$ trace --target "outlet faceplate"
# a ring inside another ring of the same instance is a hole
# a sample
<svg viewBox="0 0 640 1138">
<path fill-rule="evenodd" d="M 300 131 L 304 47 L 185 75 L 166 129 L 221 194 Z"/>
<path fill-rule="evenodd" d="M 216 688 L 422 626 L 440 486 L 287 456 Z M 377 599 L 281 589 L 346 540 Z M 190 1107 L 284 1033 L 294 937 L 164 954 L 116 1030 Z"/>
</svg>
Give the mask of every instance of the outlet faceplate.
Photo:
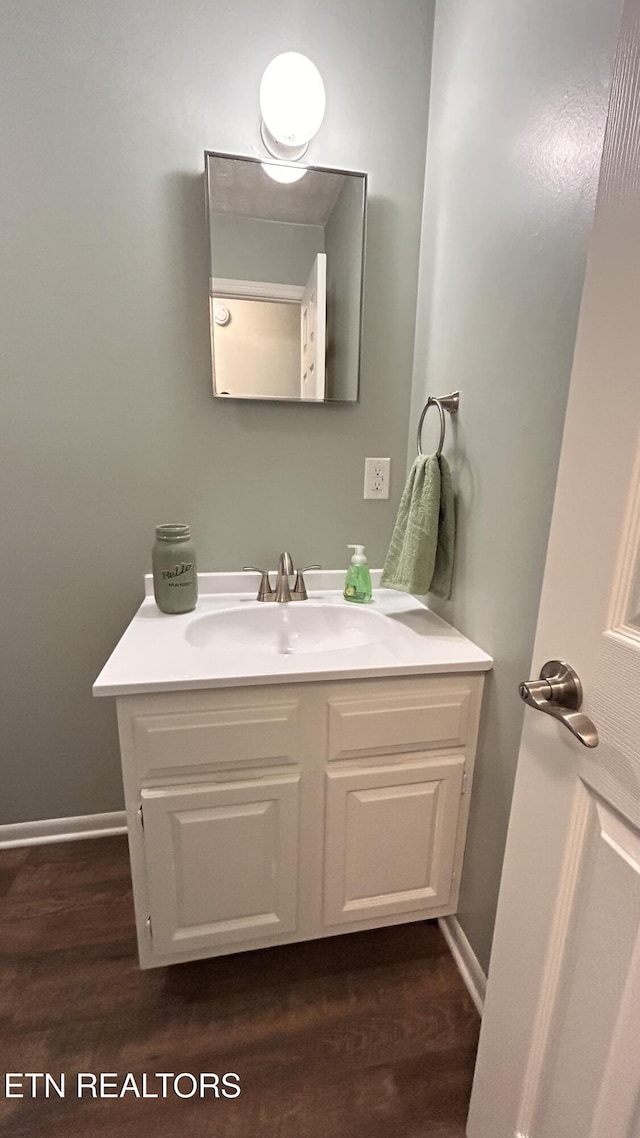
<svg viewBox="0 0 640 1138">
<path fill-rule="evenodd" d="M 389 499 L 390 468 L 390 458 L 370 458 L 365 458 L 364 495 L 364 499 Z"/>
</svg>

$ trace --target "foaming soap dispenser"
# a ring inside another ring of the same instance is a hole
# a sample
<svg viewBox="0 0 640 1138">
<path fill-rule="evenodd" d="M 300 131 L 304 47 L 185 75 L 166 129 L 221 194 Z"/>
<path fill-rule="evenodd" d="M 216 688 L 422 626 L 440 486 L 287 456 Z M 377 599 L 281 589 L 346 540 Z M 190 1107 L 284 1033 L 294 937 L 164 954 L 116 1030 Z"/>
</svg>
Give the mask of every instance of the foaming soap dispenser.
<svg viewBox="0 0 640 1138">
<path fill-rule="evenodd" d="M 365 553 L 365 545 L 354 544 L 346 547 L 354 550 L 350 565 L 347 572 L 344 591 L 345 600 L 357 603 L 369 603 L 372 599 L 372 589 L 370 572 Z"/>
</svg>

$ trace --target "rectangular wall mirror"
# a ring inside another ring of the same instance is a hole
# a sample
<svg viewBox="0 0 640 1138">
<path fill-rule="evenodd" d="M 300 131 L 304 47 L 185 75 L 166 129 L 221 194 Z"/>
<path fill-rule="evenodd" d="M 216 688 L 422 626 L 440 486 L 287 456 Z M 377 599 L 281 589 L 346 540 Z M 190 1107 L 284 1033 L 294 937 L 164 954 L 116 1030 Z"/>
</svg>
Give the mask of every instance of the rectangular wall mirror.
<svg viewBox="0 0 640 1138">
<path fill-rule="evenodd" d="M 313 402 L 358 402 L 359 385 L 366 199 L 366 174 L 261 161 L 257 159 L 205 152 L 205 171 L 210 253 L 209 305 L 214 396 L 239 399 Z M 277 180 L 293 173 L 296 181 Z"/>
</svg>

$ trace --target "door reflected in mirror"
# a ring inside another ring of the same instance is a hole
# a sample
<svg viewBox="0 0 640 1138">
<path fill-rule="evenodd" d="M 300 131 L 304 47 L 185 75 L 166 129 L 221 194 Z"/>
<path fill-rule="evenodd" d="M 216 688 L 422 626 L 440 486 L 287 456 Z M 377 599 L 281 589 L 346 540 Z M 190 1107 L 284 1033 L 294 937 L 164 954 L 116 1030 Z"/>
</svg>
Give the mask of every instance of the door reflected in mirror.
<svg viewBox="0 0 640 1138">
<path fill-rule="evenodd" d="M 209 293 L 213 394 L 224 398 L 313 402 L 357 402 L 359 390 L 366 194 L 366 175 L 205 152 L 205 168 L 210 254 Z"/>
</svg>

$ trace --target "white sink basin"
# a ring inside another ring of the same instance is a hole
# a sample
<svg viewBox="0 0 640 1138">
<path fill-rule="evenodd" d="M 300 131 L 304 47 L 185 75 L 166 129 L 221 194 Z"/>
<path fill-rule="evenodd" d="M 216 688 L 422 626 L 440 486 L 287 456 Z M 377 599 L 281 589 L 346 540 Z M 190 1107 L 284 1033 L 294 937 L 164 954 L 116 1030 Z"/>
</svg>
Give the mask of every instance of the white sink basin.
<svg viewBox="0 0 640 1138">
<path fill-rule="evenodd" d="M 366 608 L 358 606 L 315 603 L 311 601 L 286 603 L 247 603 L 197 617 L 190 622 L 185 630 L 185 637 L 191 645 L 203 649 L 221 650 L 225 647 L 240 647 L 268 655 L 300 653 L 319 653 L 353 648 L 382 641 L 388 634 L 388 618 Z"/>
<path fill-rule="evenodd" d="M 161 613 L 154 602 L 152 576 L 145 578 L 146 598 L 93 686 L 96 695 L 120 695 L 239 686 L 434 673 L 487 671 L 492 659 L 428 609 L 420 600 L 395 590 L 378 588 L 380 571 L 373 571 L 374 603 L 360 606 L 343 600 L 344 571 L 311 571 L 306 575 L 310 600 L 285 604 L 257 602 L 244 573 L 199 574 L 199 604 L 195 611 L 174 616 Z"/>
</svg>

